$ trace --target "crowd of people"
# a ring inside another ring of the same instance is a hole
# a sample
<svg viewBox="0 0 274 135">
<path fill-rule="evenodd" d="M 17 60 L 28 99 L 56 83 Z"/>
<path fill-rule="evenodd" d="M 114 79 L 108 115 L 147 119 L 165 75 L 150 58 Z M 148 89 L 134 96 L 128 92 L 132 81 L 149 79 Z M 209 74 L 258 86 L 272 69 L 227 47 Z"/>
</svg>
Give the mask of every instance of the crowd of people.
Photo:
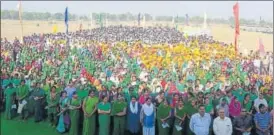
<svg viewBox="0 0 274 135">
<path fill-rule="evenodd" d="M 273 65 L 273 52 L 268 52 L 261 54 L 251 50 L 248 54 L 236 53 L 233 46 L 215 40 L 207 35 L 197 36 L 188 36 L 171 28 L 151 27 L 147 28 L 123 26 L 110 26 L 88 30 L 83 30 L 66 34 L 62 33 L 25 36 L 21 44 L 17 38 L 12 42 L 1 38 L 1 88 L 4 118 L 10 120 L 19 117 L 23 121 L 27 121 L 30 117 L 34 117 L 36 123 L 45 120 L 60 133 L 68 132 L 69 135 L 110 135 L 138 134 L 149 135 L 166 135 L 170 134 L 175 135 L 254 135 L 273 135 Z"/>
</svg>

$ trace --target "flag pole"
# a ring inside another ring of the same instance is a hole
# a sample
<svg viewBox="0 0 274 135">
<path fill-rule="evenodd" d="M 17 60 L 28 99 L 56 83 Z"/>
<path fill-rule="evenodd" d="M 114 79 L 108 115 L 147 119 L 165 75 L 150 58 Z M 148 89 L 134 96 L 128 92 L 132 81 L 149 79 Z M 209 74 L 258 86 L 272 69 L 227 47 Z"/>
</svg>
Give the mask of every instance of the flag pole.
<svg viewBox="0 0 274 135">
<path fill-rule="evenodd" d="M 22 14 L 22 1 L 20 0 L 19 3 L 18 10 L 20 22 L 21 28 L 21 43 L 23 43 L 23 27 Z"/>
</svg>

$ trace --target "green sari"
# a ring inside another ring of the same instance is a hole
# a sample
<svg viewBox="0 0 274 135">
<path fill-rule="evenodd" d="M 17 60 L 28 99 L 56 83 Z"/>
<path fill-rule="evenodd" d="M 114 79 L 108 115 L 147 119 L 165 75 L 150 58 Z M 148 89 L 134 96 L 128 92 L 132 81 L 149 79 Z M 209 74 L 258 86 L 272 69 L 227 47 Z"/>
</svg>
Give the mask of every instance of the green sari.
<svg viewBox="0 0 274 135">
<path fill-rule="evenodd" d="M 71 126 L 69 131 L 69 135 L 79 135 L 79 118 L 80 114 L 79 109 L 70 109 L 69 116 L 70 114 Z M 72 98 L 70 102 L 70 106 L 72 107 L 76 107 L 74 108 L 81 106 L 81 100 L 73 98 Z"/>
<path fill-rule="evenodd" d="M 245 101 L 242 101 L 242 105 L 244 109 L 245 108 L 247 112 L 250 112 L 252 107 L 252 101 L 250 99 L 246 104 Z"/>
<path fill-rule="evenodd" d="M 52 124 L 56 125 L 57 123 L 57 115 L 58 111 L 57 113 L 57 108 L 59 101 L 60 98 L 56 92 L 56 94 L 54 98 L 53 96 L 52 98 L 51 93 L 49 93 L 46 98 L 48 104 L 48 108 L 47 112 L 49 117 L 49 122 L 50 120 Z M 52 114 L 52 118 L 50 117 Z"/>
<path fill-rule="evenodd" d="M 12 115 L 11 117 L 11 111 L 14 100 L 14 93 L 16 92 L 15 89 L 16 88 L 7 88 L 7 90 L 6 88 L 4 92 L 5 98 L 5 103 L 6 101 L 5 108 L 5 118 L 7 119 L 11 119 Z"/>
<path fill-rule="evenodd" d="M 125 118 L 126 115 L 122 116 L 118 116 L 115 114 L 122 112 L 123 112 L 123 110 L 127 107 L 127 103 L 123 101 L 122 102 L 120 101 L 114 101 L 113 105 L 112 106 L 113 109 L 110 111 L 112 111 L 112 115 L 114 115 L 114 120 L 113 135 L 124 135 L 125 131 L 125 120 L 126 116 Z"/>
<path fill-rule="evenodd" d="M 190 119 L 193 114 L 197 113 L 198 111 L 198 109 L 194 107 L 190 104 L 189 104 L 187 105 L 186 106 L 187 114 L 190 118 L 188 118 L 186 123 L 187 131 L 187 135 L 194 135 L 194 133 L 190 130 L 189 125 Z"/>
<path fill-rule="evenodd" d="M 161 135 L 165 135 L 169 134 L 169 131 L 170 127 L 163 128 L 162 125 L 163 124 L 161 120 L 162 119 L 164 119 L 169 116 L 170 110 L 171 112 L 171 108 L 170 106 L 166 106 L 162 103 L 161 103 L 158 108 L 157 111 L 157 117 L 156 117 L 158 125 L 158 130 L 159 130 L 158 134 Z M 170 124 L 169 118 L 166 122 L 171 126 L 171 122 Z"/>
<path fill-rule="evenodd" d="M 185 121 L 184 120 L 181 124 L 181 120 L 175 117 L 175 119 L 173 129 L 173 135 L 182 135 L 183 131 L 183 129 L 179 131 L 177 130 L 175 126 L 177 125 L 184 126 Z M 187 111 L 184 107 L 181 109 L 180 110 L 177 106 L 176 111 L 176 115 L 182 118 L 187 112 Z"/>
<path fill-rule="evenodd" d="M 99 114 L 99 135 L 109 135 L 110 121 L 110 115 L 108 114 Z M 98 104 L 98 109 L 102 110 L 103 111 L 109 111 L 111 108 L 111 104 L 109 103 L 104 103 L 102 102 Z"/>
<path fill-rule="evenodd" d="M 92 115 L 91 114 L 94 110 L 96 107 L 97 102 L 98 104 L 99 99 L 96 97 L 86 97 L 84 100 L 85 104 L 83 104 L 83 107 L 85 111 L 88 115 L 91 115 L 91 116 L 84 116 L 83 133 L 83 135 L 95 135 L 96 123 L 96 115 L 95 113 L 93 114 Z"/>
</svg>

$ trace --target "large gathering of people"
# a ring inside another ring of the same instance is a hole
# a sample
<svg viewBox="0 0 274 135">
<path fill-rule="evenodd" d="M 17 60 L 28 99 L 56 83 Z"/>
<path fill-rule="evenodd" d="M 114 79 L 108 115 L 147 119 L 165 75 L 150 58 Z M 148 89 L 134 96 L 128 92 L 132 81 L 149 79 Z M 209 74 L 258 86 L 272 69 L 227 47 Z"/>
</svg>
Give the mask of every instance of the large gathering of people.
<svg viewBox="0 0 274 135">
<path fill-rule="evenodd" d="M 22 43 L 16 37 L 14 41 L 9 41 L 5 38 L 1 38 L 1 97 L 3 105 L 1 109 L 5 119 L 13 120 L 18 116 L 21 122 L 30 121 L 33 116 L 35 122 L 45 121 L 60 133 L 67 133 L 71 135 L 184 135 L 273 135 L 273 52 L 266 52 L 262 54 L 256 51 L 245 53 L 235 52 L 233 45 L 214 40 L 211 36 L 204 35 L 196 36 L 189 36 L 173 28 L 161 27 L 111 26 L 66 33 L 35 34 L 23 37 Z"/>
</svg>

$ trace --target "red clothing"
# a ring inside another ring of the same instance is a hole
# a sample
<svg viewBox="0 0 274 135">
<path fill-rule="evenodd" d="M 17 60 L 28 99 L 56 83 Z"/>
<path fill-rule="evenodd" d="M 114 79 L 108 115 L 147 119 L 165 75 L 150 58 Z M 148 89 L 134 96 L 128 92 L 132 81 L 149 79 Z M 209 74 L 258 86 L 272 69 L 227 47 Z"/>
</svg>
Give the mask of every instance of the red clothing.
<svg viewBox="0 0 274 135">
<path fill-rule="evenodd" d="M 162 80 L 161 83 L 162 88 L 166 88 L 165 87 L 167 83 L 165 80 Z"/>
</svg>

